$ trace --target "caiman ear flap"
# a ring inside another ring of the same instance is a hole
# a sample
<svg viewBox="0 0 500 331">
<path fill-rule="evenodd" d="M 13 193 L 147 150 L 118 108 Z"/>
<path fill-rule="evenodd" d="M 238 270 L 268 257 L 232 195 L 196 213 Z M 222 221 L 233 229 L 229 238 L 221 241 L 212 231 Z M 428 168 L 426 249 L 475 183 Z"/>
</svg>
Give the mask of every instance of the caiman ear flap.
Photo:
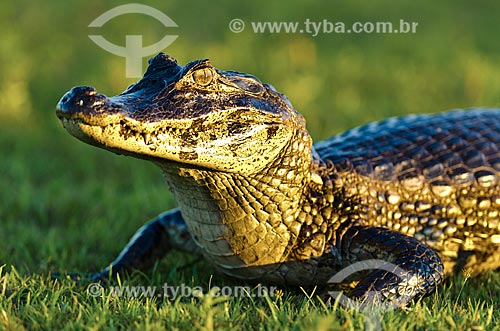
<svg viewBox="0 0 500 331">
<path fill-rule="evenodd" d="M 214 69 L 209 59 L 204 59 L 202 60 L 198 60 L 188 63 L 184 68 L 184 75 L 188 75 L 188 73 L 191 73 L 197 70 L 204 68 L 210 68 Z"/>
<path fill-rule="evenodd" d="M 209 59 L 202 59 L 204 60 L 200 60 L 200 62 L 195 66 L 198 68 L 205 67 L 209 67 L 213 68 L 213 67 Z"/>
</svg>

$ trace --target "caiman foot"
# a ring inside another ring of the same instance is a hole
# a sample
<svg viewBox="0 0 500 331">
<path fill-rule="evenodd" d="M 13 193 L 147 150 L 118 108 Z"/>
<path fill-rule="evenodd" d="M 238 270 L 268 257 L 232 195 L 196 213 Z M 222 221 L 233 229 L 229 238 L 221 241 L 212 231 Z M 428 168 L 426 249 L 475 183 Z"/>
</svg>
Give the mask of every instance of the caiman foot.
<svg viewBox="0 0 500 331">
<path fill-rule="evenodd" d="M 331 278 L 329 283 L 340 283 L 349 276 L 361 273 L 362 276 L 358 278 L 359 282 L 350 293 L 350 298 L 362 304 L 389 304 L 395 307 L 403 307 L 410 302 L 433 292 L 444 279 L 444 269 L 442 261 L 435 250 L 412 237 L 384 228 L 356 226 L 348 230 L 344 235 L 341 245 L 338 249 L 343 253 L 343 264 L 347 266 Z"/>
</svg>

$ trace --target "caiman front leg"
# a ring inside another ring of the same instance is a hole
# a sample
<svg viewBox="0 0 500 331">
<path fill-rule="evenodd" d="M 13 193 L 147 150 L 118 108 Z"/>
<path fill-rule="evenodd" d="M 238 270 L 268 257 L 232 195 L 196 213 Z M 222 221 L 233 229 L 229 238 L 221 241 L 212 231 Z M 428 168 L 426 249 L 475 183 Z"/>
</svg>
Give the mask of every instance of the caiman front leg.
<svg viewBox="0 0 500 331">
<path fill-rule="evenodd" d="M 140 228 L 130 240 L 129 242 L 119 255 L 110 265 L 99 272 L 95 273 L 91 277 L 93 281 L 106 279 L 111 276 L 112 277 L 119 273 L 129 272 L 133 270 L 147 270 L 153 267 L 156 261 L 168 253 L 171 249 L 175 249 L 196 254 L 201 254 L 198 247 L 192 238 L 178 208 L 172 210 L 161 214 Z"/>
<path fill-rule="evenodd" d="M 337 247 L 342 257 L 342 265 L 354 267 L 354 269 L 344 268 L 336 278 L 340 278 L 345 274 L 350 274 L 353 270 L 364 271 L 364 275 L 351 293 L 352 297 L 364 302 L 368 301 L 373 303 L 390 302 L 398 306 L 403 306 L 410 301 L 426 295 L 432 293 L 444 278 L 444 268 L 441 259 L 435 250 L 414 238 L 389 229 L 376 227 L 354 226 L 347 230 L 342 236 L 342 240 Z M 364 265 L 362 261 L 367 261 Z"/>
</svg>

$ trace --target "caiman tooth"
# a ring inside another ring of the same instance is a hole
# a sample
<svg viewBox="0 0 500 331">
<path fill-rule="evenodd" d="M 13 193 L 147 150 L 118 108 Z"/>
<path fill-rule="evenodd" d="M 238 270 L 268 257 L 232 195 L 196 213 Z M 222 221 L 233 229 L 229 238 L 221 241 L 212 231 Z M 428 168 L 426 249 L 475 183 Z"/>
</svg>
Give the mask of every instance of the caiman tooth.
<svg viewBox="0 0 500 331">
<path fill-rule="evenodd" d="M 143 133 L 142 135 L 145 142 L 146 145 L 147 143 L 147 145 L 151 143 L 151 134 L 149 133 Z"/>
</svg>

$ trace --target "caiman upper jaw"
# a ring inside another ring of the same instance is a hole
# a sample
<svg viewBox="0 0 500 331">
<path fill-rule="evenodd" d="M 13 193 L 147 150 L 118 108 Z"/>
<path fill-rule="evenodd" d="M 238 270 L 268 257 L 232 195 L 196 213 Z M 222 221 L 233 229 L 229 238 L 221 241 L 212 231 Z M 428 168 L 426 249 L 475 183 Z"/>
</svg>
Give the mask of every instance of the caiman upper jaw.
<svg viewBox="0 0 500 331">
<path fill-rule="evenodd" d="M 105 104 L 107 100 L 106 96 L 102 94 L 98 94 L 96 90 L 92 87 L 86 86 L 79 86 L 73 88 L 65 94 L 57 104 L 57 117 L 69 117 L 76 114 L 88 114 L 95 113 L 99 109 L 101 105 Z"/>
</svg>

